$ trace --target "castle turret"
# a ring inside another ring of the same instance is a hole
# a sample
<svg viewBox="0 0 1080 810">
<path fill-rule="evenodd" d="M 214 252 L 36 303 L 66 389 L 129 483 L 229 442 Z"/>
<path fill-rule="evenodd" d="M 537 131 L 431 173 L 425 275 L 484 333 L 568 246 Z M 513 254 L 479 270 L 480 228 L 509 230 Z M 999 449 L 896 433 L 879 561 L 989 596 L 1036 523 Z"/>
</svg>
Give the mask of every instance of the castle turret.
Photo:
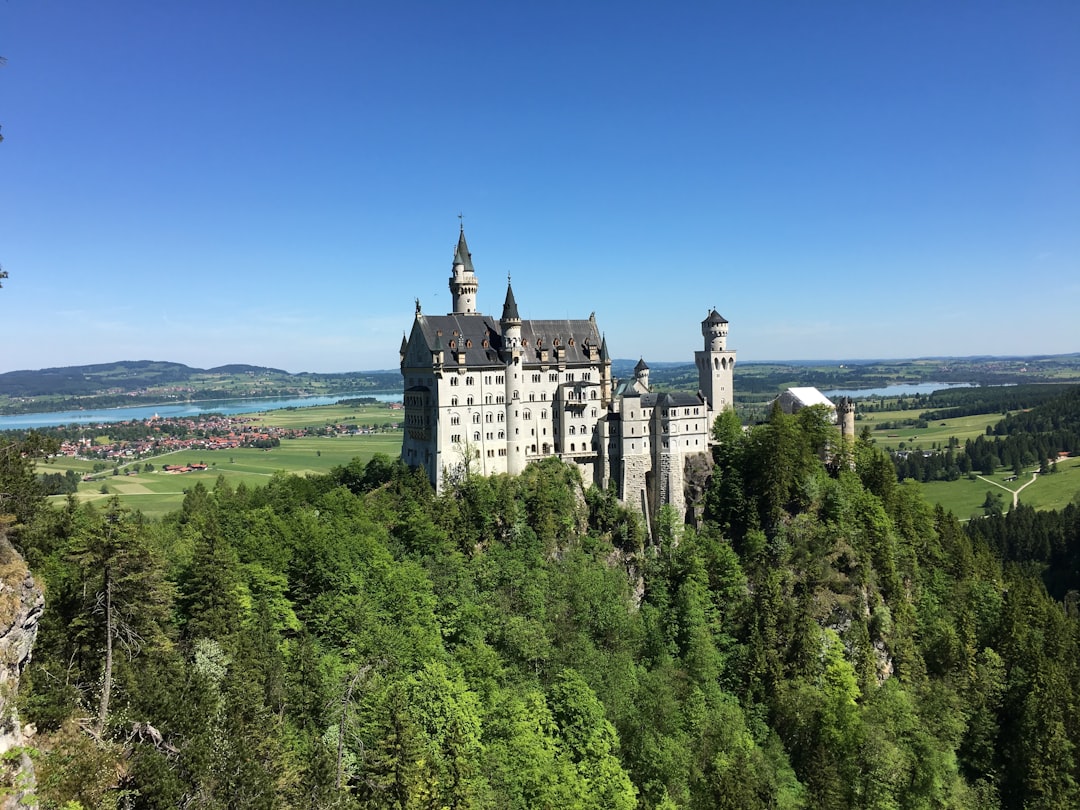
<svg viewBox="0 0 1080 810">
<path fill-rule="evenodd" d="M 521 335 L 522 323 L 509 279 L 500 323 L 503 345 L 502 358 L 505 364 L 505 396 L 507 435 L 507 473 L 514 474 L 522 472 L 525 466 L 525 449 L 527 444 L 521 412 L 521 392 L 523 384 L 521 354 Z"/>
<path fill-rule="evenodd" d="M 849 397 L 842 397 L 837 400 L 835 405 L 838 425 L 840 428 L 842 437 L 845 442 L 850 442 L 855 440 L 855 408 L 854 401 Z"/>
<path fill-rule="evenodd" d="M 728 322 L 713 308 L 701 324 L 704 346 L 702 351 L 695 352 L 695 359 L 699 375 L 699 389 L 707 401 L 711 420 L 725 409 L 733 405 L 733 370 L 736 359 L 736 352 L 726 349 L 726 340 L 728 332 Z"/>
<path fill-rule="evenodd" d="M 611 362 L 605 334 L 602 338 L 600 352 L 601 374 L 601 403 L 603 408 L 608 408 L 611 403 L 612 380 L 611 375 Z"/>
<path fill-rule="evenodd" d="M 642 388 L 644 392 L 648 392 L 649 388 L 649 381 L 650 371 L 648 366 L 642 357 L 634 368 L 635 378 L 638 383 Z"/>
<path fill-rule="evenodd" d="M 408 344 L 406 336 L 403 331 L 403 335 L 399 351 L 399 361 L 400 365 L 403 365 L 405 360 Z"/>
<path fill-rule="evenodd" d="M 468 249 L 462 226 L 452 265 L 452 274 L 449 280 L 449 284 L 453 302 L 453 314 L 476 314 L 476 299 L 479 285 L 471 260 L 471 254 Z"/>
</svg>

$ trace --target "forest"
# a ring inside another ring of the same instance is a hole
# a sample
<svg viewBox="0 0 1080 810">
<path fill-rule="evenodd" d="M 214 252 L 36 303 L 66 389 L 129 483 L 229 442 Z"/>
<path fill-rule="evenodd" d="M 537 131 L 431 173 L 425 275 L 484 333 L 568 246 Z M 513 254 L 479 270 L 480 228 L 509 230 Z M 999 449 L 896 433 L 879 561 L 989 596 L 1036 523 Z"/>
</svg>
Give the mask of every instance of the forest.
<svg viewBox="0 0 1080 810">
<path fill-rule="evenodd" d="M 11 537 L 46 592 L 46 611 L 19 697 L 23 722 L 33 722 L 38 801 L 41 808 L 684 808 L 1073 808 L 1080 805 L 1078 747 L 1080 511 L 995 513 L 965 526 L 897 480 L 893 461 L 864 438 L 846 445 L 816 407 L 790 417 L 774 408 L 766 422 L 745 431 L 732 411 L 717 419 L 713 472 L 693 526 L 665 508 L 651 531 L 610 492 L 584 486 L 573 469 L 553 458 L 533 464 L 521 476 L 469 477 L 436 496 L 424 477 L 385 457 L 348 464 L 322 476 L 275 476 L 263 487 L 195 486 L 178 512 L 153 523 L 119 505 L 46 507 L 35 489 L 31 452 L 0 452 L 0 484 Z"/>
</svg>

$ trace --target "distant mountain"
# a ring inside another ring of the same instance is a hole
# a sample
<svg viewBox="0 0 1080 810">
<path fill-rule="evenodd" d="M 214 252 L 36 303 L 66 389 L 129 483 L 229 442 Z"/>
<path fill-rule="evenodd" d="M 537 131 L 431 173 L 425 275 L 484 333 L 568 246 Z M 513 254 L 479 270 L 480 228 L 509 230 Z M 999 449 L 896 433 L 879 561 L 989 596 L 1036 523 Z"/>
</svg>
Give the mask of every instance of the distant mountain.
<svg viewBox="0 0 1080 810">
<path fill-rule="evenodd" d="M 400 371 L 357 372 L 334 374 L 290 373 L 280 369 L 244 364 L 230 364 L 208 369 L 194 368 L 180 363 L 141 360 L 35 370 L 21 370 L 0 374 L 0 413 L 8 414 L 83 408 L 117 407 L 127 405 L 244 397 L 307 396 L 398 390 L 401 385 Z"/>
</svg>

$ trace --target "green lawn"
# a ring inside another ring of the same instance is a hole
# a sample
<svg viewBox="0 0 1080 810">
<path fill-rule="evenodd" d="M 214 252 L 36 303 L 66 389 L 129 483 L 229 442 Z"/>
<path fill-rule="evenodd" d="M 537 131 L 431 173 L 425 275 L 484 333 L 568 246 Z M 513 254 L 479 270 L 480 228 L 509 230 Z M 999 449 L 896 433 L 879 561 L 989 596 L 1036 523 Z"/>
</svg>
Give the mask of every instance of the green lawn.
<svg viewBox="0 0 1080 810">
<path fill-rule="evenodd" d="M 931 482 L 920 485 L 925 496 L 929 502 L 941 505 L 961 519 L 983 514 L 981 507 L 989 490 L 1004 496 L 1004 509 L 1011 509 L 1012 497 L 1009 493 L 1017 491 L 1022 485 L 1029 484 L 1019 493 L 1020 502 L 1038 509 L 1062 509 L 1080 495 L 1080 459 L 1070 458 L 1058 464 L 1056 473 L 1036 477 L 1034 482 L 1030 483 L 1033 470 L 1029 469 L 1015 481 L 1009 482 L 1004 479 L 1011 476 L 1011 470 L 1004 468 L 988 478 L 1001 486 L 995 486 L 982 478 L 971 480 L 965 477 L 953 482 Z"/>
<path fill-rule="evenodd" d="M 875 430 L 877 424 L 918 417 L 920 411 L 910 410 L 898 410 L 863 414 L 856 423 L 856 431 L 861 432 L 864 427 L 869 427 L 875 444 L 885 449 L 899 449 L 902 443 L 906 449 L 929 449 L 935 443 L 945 446 L 950 437 L 955 437 L 962 443 L 985 433 L 987 426 L 995 425 L 1004 417 L 999 413 L 974 415 L 933 421 L 925 428 L 908 427 L 883 430 Z"/>
<path fill-rule="evenodd" d="M 365 461 L 378 452 L 395 458 L 400 452 L 401 434 L 396 432 L 361 436 L 317 437 L 283 440 L 279 447 L 268 450 L 246 448 L 218 451 L 195 450 L 172 453 L 148 459 L 155 467 L 153 472 L 127 475 L 108 472 L 95 474 L 99 480 L 80 483 L 77 498 L 86 501 L 101 501 L 116 494 L 127 507 L 139 510 L 151 517 L 157 517 L 180 508 L 185 491 L 200 481 L 211 488 L 220 474 L 234 485 L 243 482 L 249 486 L 263 486 L 273 474 L 280 471 L 293 474 L 324 473 L 357 457 Z M 59 473 L 71 468 L 82 474 L 90 473 L 94 462 L 65 459 L 57 459 L 39 470 Z M 161 471 L 164 465 L 181 465 L 191 463 L 207 463 L 209 470 L 177 474 Z M 64 496 L 56 496 L 53 500 L 62 501 Z"/>
</svg>

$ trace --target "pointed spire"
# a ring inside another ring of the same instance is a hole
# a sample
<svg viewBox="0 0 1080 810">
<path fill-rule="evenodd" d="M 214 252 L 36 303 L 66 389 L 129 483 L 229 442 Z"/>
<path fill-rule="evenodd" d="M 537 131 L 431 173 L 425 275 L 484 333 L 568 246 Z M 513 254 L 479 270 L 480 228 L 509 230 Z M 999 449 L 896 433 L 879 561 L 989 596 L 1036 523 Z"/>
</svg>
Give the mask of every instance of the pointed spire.
<svg viewBox="0 0 1080 810">
<path fill-rule="evenodd" d="M 408 344 L 407 339 L 404 332 L 403 333 L 400 349 L 400 352 L 403 356 L 406 352 Z"/>
<path fill-rule="evenodd" d="M 501 321 L 521 321 L 520 317 L 510 281 L 509 276 L 506 296 Z"/>
<path fill-rule="evenodd" d="M 640 358 L 634 369 L 635 373 L 639 373 L 643 371 L 648 371 L 649 367 L 642 358 Z"/>
<path fill-rule="evenodd" d="M 459 240 L 456 249 L 453 261 L 453 266 L 462 265 L 466 273 L 475 273 L 471 259 L 471 254 L 468 249 L 462 225 L 459 235 Z"/>
<path fill-rule="evenodd" d="M 602 342 L 600 350 L 600 358 L 601 362 L 606 363 L 610 360 L 609 355 L 608 348 L 606 340 L 606 333 L 602 338 Z"/>
</svg>

